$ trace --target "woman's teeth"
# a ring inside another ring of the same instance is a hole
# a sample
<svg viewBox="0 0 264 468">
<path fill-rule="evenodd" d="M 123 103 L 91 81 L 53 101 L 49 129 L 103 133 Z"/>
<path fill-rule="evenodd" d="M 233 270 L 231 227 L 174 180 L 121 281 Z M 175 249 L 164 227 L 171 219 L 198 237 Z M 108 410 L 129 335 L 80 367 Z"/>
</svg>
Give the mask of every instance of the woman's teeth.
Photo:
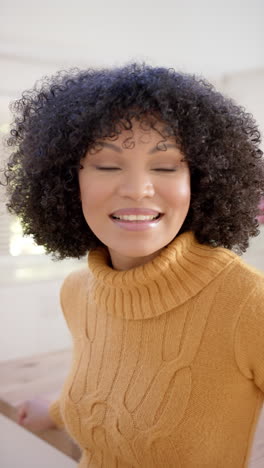
<svg viewBox="0 0 264 468">
<path fill-rule="evenodd" d="M 133 221 L 150 221 L 154 219 L 156 219 L 161 215 L 157 214 L 159 215 L 147 215 L 149 216 L 143 215 L 129 215 L 117 216 L 113 215 L 113 218 L 122 220 Z"/>
</svg>

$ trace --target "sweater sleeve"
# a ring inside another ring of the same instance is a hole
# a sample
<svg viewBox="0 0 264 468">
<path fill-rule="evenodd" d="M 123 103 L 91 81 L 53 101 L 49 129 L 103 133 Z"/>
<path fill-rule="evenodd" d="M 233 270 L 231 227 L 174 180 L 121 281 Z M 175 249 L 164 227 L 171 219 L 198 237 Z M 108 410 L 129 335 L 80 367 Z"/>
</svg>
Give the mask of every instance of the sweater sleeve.
<svg viewBox="0 0 264 468">
<path fill-rule="evenodd" d="M 66 303 L 67 305 L 67 295 L 73 293 L 73 297 L 75 291 L 71 288 L 72 278 L 73 274 L 69 274 L 64 280 L 60 290 L 60 304 L 63 315 L 68 328 L 70 332 L 72 332 L 68 317 Z M 48 412 L 50 417 L 57 427 L 61 429 L 64 428 L 64 423 L 61 415 L 60 408 L 60 398 L 52 402 L 48 408 Z"/>
<path fill-rule="evenodd" d="M 253 380 L 257 387 L 264 393 L 264 275 L 242 305 L 242 310 L 236 328 L 234 340 L 234 348 L 236 361 L 239 368 L 243 375 L 248 379 Z"/>
<path fill-rule="evenodd" d="M 48 410 L 50 418 L 51 418 L 54 423 L 59 429 L 63 429 L 64 428 L 64 424 L 63 420 L 61 416 L 59 402 L 60 404 L 59 399 L 51 403 Z"/>
</svg>

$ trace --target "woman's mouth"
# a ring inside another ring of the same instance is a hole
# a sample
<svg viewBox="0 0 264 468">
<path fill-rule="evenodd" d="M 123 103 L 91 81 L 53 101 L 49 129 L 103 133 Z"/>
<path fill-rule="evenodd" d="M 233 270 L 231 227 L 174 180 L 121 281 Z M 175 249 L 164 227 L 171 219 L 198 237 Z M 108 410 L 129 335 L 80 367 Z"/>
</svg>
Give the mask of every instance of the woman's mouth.
<svg viewBox="0 0 264 468">
<path fill-rule="evenodd" d="M 134 231 L 139 231 L 148 229 L 155 228 L 163 217 L 163 213 L 159 213 L 156 215 L 121 215 L 123 216 L 111 215 L 110 217 L 115 224 L 121 228 Z"/>
<path fill-rule="evenodd" d="M 148 221 L 148 222 L 159 218 L 161 214 L 159 213 L 156 215 L 125 215 L 119 216 L 115 215 L 111 215 L 112 218 L 121 220 L 123 221 L 127 221 L 132 222 L 130 221 L 137 222 Z"/>
</svg>

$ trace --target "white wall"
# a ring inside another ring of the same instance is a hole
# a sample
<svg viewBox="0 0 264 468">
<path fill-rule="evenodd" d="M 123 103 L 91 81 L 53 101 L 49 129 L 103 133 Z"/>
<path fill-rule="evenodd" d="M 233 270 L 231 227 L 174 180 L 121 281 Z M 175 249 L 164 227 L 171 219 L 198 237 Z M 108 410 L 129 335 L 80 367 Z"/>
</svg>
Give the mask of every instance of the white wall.
<svg viewBox="0 0 264 468">
<path fill-rule="evenodd" d="M 257 69 L 264 66 L 264 56 L 263 52 L 264 38 L 263 18 L 264 4 L 261 0 L 224 0 L 220 1 L 204 0 L 185 0 L 164 0 L 158 3 L 151 0 L 133 0 L 133 2 L 124 2 L 120 0 L 105 1 L 77 0 L 73 2 L 62 0 L 39 2 L 27 0 L 2 0 L 0 23 L 1 36 L 0 51 L 0 63 L 2 72 L 0 79 L 0 94 L 10 96 L 30 85 L 38 78 L 59 68 L 78 65 L 82 67 L 121 64 L 134 60 L 145 60 L 154 65 L 170 66 L 215 77 L 225 73 L 232 73 L 248 69 Z"/>
</svg>

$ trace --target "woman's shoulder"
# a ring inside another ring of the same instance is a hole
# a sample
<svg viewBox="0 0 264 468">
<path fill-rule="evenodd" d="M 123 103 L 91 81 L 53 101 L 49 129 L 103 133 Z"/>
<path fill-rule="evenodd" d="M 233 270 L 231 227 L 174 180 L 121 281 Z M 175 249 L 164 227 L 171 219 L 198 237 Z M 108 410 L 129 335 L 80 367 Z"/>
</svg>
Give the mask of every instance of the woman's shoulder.
<svg viewBox="0 0 264 468">
<path fill-rule="evenodd" d="M 87 288 L 89 273 L 88 268 L 84 268 L 74 271 L 67 275 L 62 284 L 60 292 L 60 299 L 61 307 L 69 329 L 74 334 L 75 329 L 78 324 L 78 320 L 76 321 L 78 314 L 82 311 L 86 304 L 87 296 Z"/>
<path fill-rule="evenodd" d="M 74 298 L 76 301 L 76 298 L 84 294 L 87 289 L 87 287 L 89 280 L 89 269 L 86 267 L 79 269 L 72 272 L 67 275 L 64 280 L 61 287 L 61 301 L 66 300 L 68 301 Z"/>
<path fill-rule="evenodd" d="M 90 273 L 88 268 L 87 267 L 83 267 L 69 273 L 65 278 L 63 282 L 63 287 L 68 288 L 77 287 L 79 286 L 88 279 Z"/>
<path fill-rule="evenodd" d="M 236 256 L 233 263 L 233 267 L 230 272 L 229 281 L 233 282 L 234 285 L 238 283 L 242 292 L 248 291 L 249 292 L 255 291 L 255 294 L 260 295 L 264 301 L 264 272 L 252 265 L 248 263 L 240 256 Z"/>
</svg>

